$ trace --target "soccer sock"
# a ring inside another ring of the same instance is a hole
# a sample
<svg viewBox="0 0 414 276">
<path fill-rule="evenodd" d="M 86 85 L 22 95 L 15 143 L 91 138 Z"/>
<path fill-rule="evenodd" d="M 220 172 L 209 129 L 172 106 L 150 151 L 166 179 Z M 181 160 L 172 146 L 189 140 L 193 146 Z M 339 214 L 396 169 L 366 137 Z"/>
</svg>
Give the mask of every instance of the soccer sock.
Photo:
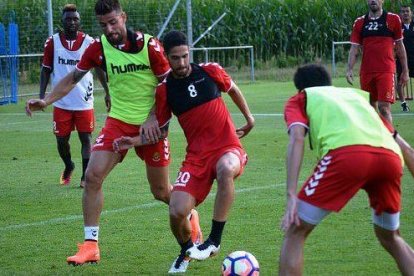
<svg viewBox="0 0 414 276">
<path fill-rule="evenodd" d="M 212 227 L 211 232 L 209 236 L 209 238 L 215 246 L 221 245 L 220 244 L 223 231 L 226 221 L 222 222 L 216 221 L 213 218 L 212 223 Z"/>
<path fill-rule="evenodd" d="M 88 163 L 89 161 L 89 157 L 88 159 L 84 158 L 82 160 L 82 175 L 81 180 L 85 180 L 85 174 Z"/>
<path fill-rule="evenodd" d="M 99 226 L 86 226 L 84 227 L 85 237 L 85 241 L 98 241 L 99 231 Z"/>
<path fill-rule="evenodd" d="M 59 154 L 65 165 L 65 170 L 72 170 L 74 167 L 73 163 L 71 159 L 70 147 L 69 142 L 69 136 L 64 136 L 66 137 L 56 137 L 57 141 L 57 145 Z"/>
<path fill-rule="evenodd" d="M 184 253 L 190 248 L 193 246 L 193 242 L 191 241 L 191 237 L 189 240 L 183 243 L 179 243 L 179 244 L 181 247 L 181 253 L 183 253 L 184 251 Z"/>
<path fill-rule="evenodd" d="M 68 171 L 73 170 L 74 166 L 74 165 L 71 159 L 71 158 L 70 154 L 69 156 L 66 156 L 62 158 L 63 161 L 65 165 L 65 171 Z"/>
</svg>

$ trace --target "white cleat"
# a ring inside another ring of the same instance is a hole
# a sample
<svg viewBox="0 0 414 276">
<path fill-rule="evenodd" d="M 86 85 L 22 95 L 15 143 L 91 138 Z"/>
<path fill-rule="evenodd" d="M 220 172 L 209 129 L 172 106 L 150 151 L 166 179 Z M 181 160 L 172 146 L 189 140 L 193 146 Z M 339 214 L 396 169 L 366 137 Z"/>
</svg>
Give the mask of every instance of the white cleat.
<svg viewBox="0 0 414 276">
<path fill-rule="evenodd" d="M 191 259 L 188 257 L 184 257 L 186 256 L 179 255 L 174 261 L 168 272 L 169 274 L 180 273 L 185 273 L 187 270 L 189 263 Z"/>
<path fill-rule="evenodd" d="M 217 247 L 208 240 L 206 242 L 200 245 L 191 247 L 191 248 L 187 250 L 186 254 L 192 259 L 200 260 L 204 260 L 210 257 L 217 255 L 220 249 L 220 245 Z"/>
</svg>

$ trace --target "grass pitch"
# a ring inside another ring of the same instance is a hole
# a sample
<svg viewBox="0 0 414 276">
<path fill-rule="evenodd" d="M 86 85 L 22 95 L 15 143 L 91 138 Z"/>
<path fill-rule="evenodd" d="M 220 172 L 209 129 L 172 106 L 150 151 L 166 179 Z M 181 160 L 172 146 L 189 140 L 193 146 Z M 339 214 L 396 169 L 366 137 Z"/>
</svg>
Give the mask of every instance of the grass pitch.
<svg viewBox="0 0 414 276">
<path fill-rule="evenodd" d="M 179 247 L 169 229 L 167 206 L 154 200 L 151 195 L 145 174 L 144 164 L 131 151 L 124 161 L 115 168 L 104 183 L 105 204 L 100 226 L 100 245 L 102 261 L 97 265 L 74 267 L 66 265 L 66 257 L 77 252 L 76 243 L 83 241 L 83 224 L 81 212 L 81 189 L 77 188 L 81 173 L 80 145 L 76 133 L 72 134 L 71 143 L 73 160 L 76 164 L 72 185 L 62 188 L 58 183 L 63 166 L 57 152 L 55 139 L 52 133 L 50 108 L 45 112 L 36 113 L 32 119 L 24 116 L 24 100 L 17 105 L 0 106 L 0 274 L 33 274 L 44 275 L 67 274 L 92 274 L 107 275 L 118 274 L 165 275 L 179 251 Z M 254 254 L 259 262 L 262 275 L 277 275 L 279 253 L 283 237 L 279 227 L 285 204 L 285 161 L 287 137 L 282 113 L 284 102 L 296 91 L 291 83 L 258 82 L 259 83 L 240 85 L 256 118 L 256 125 L 253 131 L 242 141 L 249 155 L 249 161 L 244 174 L 236 181 L 236 199 L 223 236 L 221 252 L 217 257 L 201 262 L 191 262 L 187 275 L 218 275 L 225 255 L 236 250 L 245 250 Z M 305 275 L 399 275 L 398 271 L 392 259 L 381 247 L 374 237 L 367 198 L 364 192 L 360 192 L 340 214 L 332 214 L 314 231 L 307 242 L 305 250 Z M 401 218 L 401 234 L 414 247 L 414 219 L 413 180 L 406 170 L 403 180 L 403 208 Z M 170 171 L 170 178 L 172 182 L 184 156 L 185 140 L 175 119 L 171 127 L 170 137 L 173 162 Z M 413 113 L 401 114 L 399 104 L 395 104 L 393 108 L 395 125 L 399 131 L 410 143 L 414 144 L 413 124 L 414 118 Z M 205 237 L 210 231 L 215 186 L 212 193 L 198 209 Z M 302 181 L 310 174 L 317 160 L 307 147 L 301 177 Z M 102 95 L 98 92 L 96 99 L 97 128 L 94 137 L 103 125 L 105 114 Z M 229 97 L 225 95 L 236 124 L 241 125 L 244 121 L 237 108 L 230 103 Z M 334 84 L 341 86 L 345 85 L 344 79 L 337 79 Z"/>
</svg>

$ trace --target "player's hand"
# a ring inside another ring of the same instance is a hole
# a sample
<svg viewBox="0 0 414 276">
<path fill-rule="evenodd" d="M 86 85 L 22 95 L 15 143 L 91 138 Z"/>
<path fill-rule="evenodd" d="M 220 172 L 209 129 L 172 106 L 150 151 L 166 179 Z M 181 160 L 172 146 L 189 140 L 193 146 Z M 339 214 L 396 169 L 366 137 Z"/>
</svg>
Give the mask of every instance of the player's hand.
<svg viewBox="0 0 414 276">
<path fill-rule="evenodd" d="M 349 84 L 352 85 L 353 85 L 353 81 L 354 81 L 353 77 L 353 73 L 352 70 L 348 70 L 346 75 L 346 79 Z"/>
<path fill-rule="evenodd" d="M 118 138 L 113 141 L 113 148 L 115 152 L 120 152 L 118 151 L 126 150 L 130 148 L 134 147 L 135 143 L 134 138 L 127 136 L 123 136 L 119 138 Z"/>
<path fill-rule="evenodd" d="M 37 111 L 41 110 L 43 111 L 47 106 L 47 105 L 45 101 L 41 99 L 30 99 L 26 102 L 25 111 L 26 109 L 26 114 L 31 117 L 33 111 Z"/>
<path fill-rule="evenodd" d="M 151 142 L 152 143 L 157 143 L 159 140 L 160 135 L 161 137 L 161 131 L 159 127 L 158 121 L 155 116 L 154 114 L 150 114 L 150 115 L 146 121 L 141 125 L 140 130 L 140 135 L 143 135 L 146 140 Z"/>
<path fill-rule="evenodd" d="M 294 224 L 298 226 L 300 225 L 300 222 L 297 210 L 297 196 L 295 195 L 291 195 L 293 196 L 288 196 L 287 204 L 285 214 L 282 220 L 281 227 L 282 231 L 287 231 L 290 227 L 293 223 Z"/>
<path fill-rule="evenodd" d="M 250 116 L 247 121 L 247 124 L 237 129 L 236 130 L 236 135 L 237 135 L 239 139 L 244 137 L 245 136 L 251 131 L 255 124 L 255 120 L 253 116 Z"/>
<path fill-rule="evenodd" d="M 111 98 L 109 94 L 106 94 L 104 99 L 106 107 L 107 112 L 109 113 L 111 109 Z"/>
<path fill-rule="evenodd" d="M 408 83 L 409 81 L 409 75 L 408 71 L 403 71 L 400 76 L 400 79 L 398 84 L 400 85 L 403 90 L 404 88 Z"/>
</svg>

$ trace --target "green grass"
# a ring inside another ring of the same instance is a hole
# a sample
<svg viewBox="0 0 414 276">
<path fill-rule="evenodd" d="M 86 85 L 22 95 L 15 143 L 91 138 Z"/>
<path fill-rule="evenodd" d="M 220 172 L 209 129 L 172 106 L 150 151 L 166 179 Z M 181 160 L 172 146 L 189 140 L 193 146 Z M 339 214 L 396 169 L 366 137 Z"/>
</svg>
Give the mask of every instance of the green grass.
<svg viewBox="0 0 414 276">
<path fill-rule="evenodd" d="M 73 186 L 59 187 L 58 180 L 63 165 L 57 154 L 55 139 L 51 129 L 51 107 L 46 112 L 36 113 L 32 119 L 23 115 L 24 105 L 21 101 L 18 105 L 0 106 L 0 274 L 36 274 L 40 275 L 71 274 L 92 274 L 107 275 L 118 274 L 165 275 L 178 252 L 179 248 L 169 228 L 167 206 L 157 202 L 151 196 L 145 174 L 144 166 L 131 151 L 122 163 L 115 168 L 104 183 L 105 205 L 101 219 L 100 244 L 102 260 L 100 264 L 77 267 L 68 266 L 65 261 L 67 256 L 76 252 L 76 243 L 83 240 L 83 225 L 81 213 L 81 200 L 82 190 L 76 188 L 81 174 L 80 144 L 75 133 L 71 141 L 73 158 L 77 166 L 73 178 Z M 277 275 L 279 253 L 283 236 L 279 226 L 284 211 L 285 197 L 285 160 L 287 137 L 282 113 L 285 100 L 296 91 L 291 83 L 260 82 L 250 85 L 240 85 L 258 122 L 255 129 L 242 141 L 249 155 L 249 161 L 244 174 L 236 183 L 236 199 L 226 227 L 219 256 L 202 262 L 191 262 L 187 275 L 219 275 L 221 262 L 227 253 L 237 250 L 246 250 L 252 252 L 260 263 L 262 275 Z M 361 191 L 340 214 L 333 214 L 320 225 L 307 241 L 305 252 L 305 275 L 399 275 L 398 271 L 392 259 L 380 246 L 374 237 L 368 204 L 365 194 Z M 414 245 L 414 218 L 411 214 L 414 210 L 412 177 L 405 173 L 403 180 L 403 209 L 401 217 L 401 232 L 410 245 Z M 174 119 L 172 124 L 170 137 L 173 162 L 170 171 L 170 180 L 174 179 L 184 155 L 184 141 L 182 133 Z M 393 108 L 395 124 L 400 132 L 410 143 L 414 144 L 413 126 L 414 120 L 413 113 L 401 114 L 398 103 Z M 210 229 L 214 196 L 210 196 L 198 209 L 200 214 L 202 227 L 207 237 Z M 301 176 L 303 181 L 312 170 L 317 158 L 307 149 Z M 105 116 L 102 94 L 96 93 L 97 131 L 102 127 Z M 243 119 L 233 105 L 229 104 L 237 125 L 243 124 Z M 335 85 L 345 85 L 344 79 L 335 79 Z"/>
</svg>

